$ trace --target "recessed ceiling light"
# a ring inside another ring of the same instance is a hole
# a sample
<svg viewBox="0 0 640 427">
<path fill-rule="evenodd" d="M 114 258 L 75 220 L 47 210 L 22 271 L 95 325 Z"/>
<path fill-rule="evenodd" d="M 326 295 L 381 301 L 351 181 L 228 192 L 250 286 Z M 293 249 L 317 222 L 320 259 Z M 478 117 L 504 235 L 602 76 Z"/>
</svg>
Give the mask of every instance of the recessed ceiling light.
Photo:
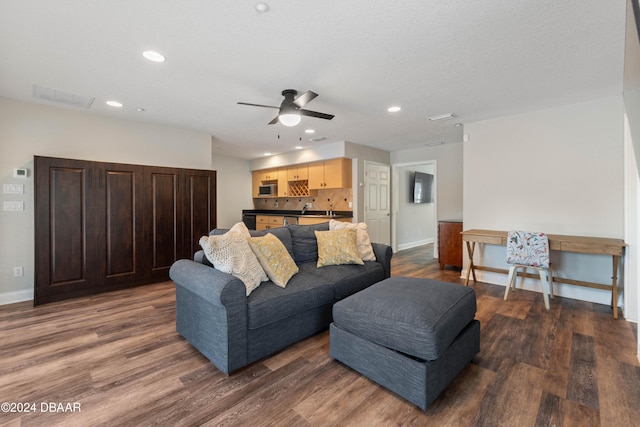
<svg viewBox="0 0 640 427">
<path fill-rule="evenodd" d="M 261 2 L 259 3 L 258 3 L 254 6 L 256 11 L 261 14 L 269 11 L 270 7 L 267 3 Z"/>
<path fill-rule="evenodd" d="M 392 106 L 387 109 L 388 112 L 397 112 L 401 111 L 401 107 L 399 106 Z"/>
<path fill-rule="evenodd" d="M 265 152 L 264 155 L 265 156 L 269 156 L 273 154 L 269 152 Z"/>
<path fill-rule="evenodd" d="M 306 128 L 305 133 L 310 134 L 316 133 L 315 132 L 315 130 L 313 129 L 307 129 Z"/>
<path fill-rule="evenodd" d="M 106 104 L 112 107 L 116 107 L 118 108 L 123 107 L 123 104 L 117 101 L 111 100 L 110 101 L 106 101 Z"/>
<path fill-rule="evenodd" d="M 166 60 L 165 56 L 155 51 L 144 51 L 142 55 L 147 59 L 153 62 L 165 62 Z"/>
<path fill-rule="evenodd" d="M 295 146 L 295 149 L 300 150 L 298 149 L 303 149 L 303 147 L 301 146 Z"/>
<path fill-rule="evenodd" d="M 452 113 L 448 113 L 446 114 L 439 115 L 433 116 L 428 118 L 428 120 L 433 121 L 445 120 L 454 118 L 455 116 L 456 115 Z"/>
</svg>

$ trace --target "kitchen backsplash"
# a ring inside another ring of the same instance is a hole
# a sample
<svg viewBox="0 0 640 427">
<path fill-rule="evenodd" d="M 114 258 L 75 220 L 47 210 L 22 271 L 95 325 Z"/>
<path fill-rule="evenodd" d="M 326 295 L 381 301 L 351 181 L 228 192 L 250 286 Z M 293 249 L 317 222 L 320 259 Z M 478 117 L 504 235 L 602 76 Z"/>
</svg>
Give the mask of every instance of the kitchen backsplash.
<svg viewBox="0 0 640 427">
<path fill-rule="evenodd" d="M 254 209 L 284 210 L 302 210 L 306 203 L 312 203 L 310 210 L 327 210 L 331 209 L 335 211 L 351 211 L 354 209 L 348 205 L 353 201 L 351 188 L 347 189 L 317 190 L 317 196 L 301 197 L 289 197 L 267 198 L 254 198 Z"/>
</svg>

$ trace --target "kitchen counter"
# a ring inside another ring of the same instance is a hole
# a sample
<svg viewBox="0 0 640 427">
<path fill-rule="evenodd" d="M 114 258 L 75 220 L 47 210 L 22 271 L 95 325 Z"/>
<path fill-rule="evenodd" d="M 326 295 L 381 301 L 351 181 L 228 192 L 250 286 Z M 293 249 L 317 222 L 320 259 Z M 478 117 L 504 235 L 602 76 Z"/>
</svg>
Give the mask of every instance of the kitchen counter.
<svg viewBox="0 0 640 427">
<path fill-rule="evenodd" d="M 244 215 L 269 215 L 276 216 L 299 217 L 315 217 L 330 218 L 352 218 L 354 214 L 350 211 L 335 211 L 333 215 L 326 215 L 326 211 L 308 210 L 303 215 L 299 209 L 294 211 L 290 210 L 243 210 L 242 213 Z"/>
<path fill-rule="evenodd" d="M 325 211 L 310 210 L 303 213 L 299 210 L 242 210 L 243 221 L 249 229 L 266 229 L 293 223 L 306 224 L 311 224 L 325 222 L 331 219 L 342 221 L 350 221 L 354 214 L 350 211 L 337 211 L 332 215 L 327 215 Z M 262 217 L 263 221 L 257 221 L 257 217 Z M 273 221 L 263 217 L 274 217 Z"/>
</svg>

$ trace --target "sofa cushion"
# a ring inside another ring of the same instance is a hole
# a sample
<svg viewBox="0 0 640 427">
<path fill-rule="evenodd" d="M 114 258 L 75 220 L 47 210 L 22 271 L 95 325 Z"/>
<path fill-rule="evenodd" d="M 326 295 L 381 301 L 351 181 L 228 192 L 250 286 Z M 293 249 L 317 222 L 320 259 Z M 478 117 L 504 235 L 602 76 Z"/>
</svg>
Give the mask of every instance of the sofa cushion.
<svg viewBox="0 0 640 427">
<path fill-rule="evenodd" d="M 284 288 L 292 276 L 298 272 L 298 267 L 291 256 L 287 251 L 284 245 L 278 237 L 271 233 L 268 233 L 263 236 L 257 237 L 250 237 L 249 242 L 251 248 L 270 280 L 275 284 Z"/>
<path fill-rule="evenodd" d="M 384 269 L 380 263 L 367 261 L 362 265 L 346 264 L 320 268 L 316 268 L 314 263 L 304 264 L 300 266 L 300 271 L 321 277 L 329 282 L 334 284 L 334 296 L 335 300 L 340 300 L 346 297 L 362 290 L 380 281 L 384 280 Z"/>
<path fill-rule="evenodd" d="M 315 231 L 318 249 L 318 256 L 317 267 L 322 267 L 335 265 L 352 264 L 362 265 L 363 262 L 358 253 L 356 242 L 356 229 L 341 229 L 339 230 Z"/>
<path fill-rule="evenodd" d="M 311 261 L 317 261 L 318 256 L 317 245 L 317 240 L 315 235 L 315 231 L 325 231 L 329 229 L 329 225 L 328 222 L 311 225 L 300 225 L 292 224 L 287 226 L 292 238 L 293 256 L 296 263 L 299 264 Z"/>
<path fill-rule="evenodd" d="M 321 306 L 327 304 L 331 304 L 334 300 L 334 295 L 333 285 L 320 277 L 309 274 L 295 274 L 284 289 L 269 281 L 261 284 L 247 299 L 248 329 L 255 329 Z"/>
<path fill-rule="evenodd" d="M 475 292 L 469 287 L 427 279 L 400 277 L 391 277 L 338 302 L 333 306 L 333 316 L 335 324 L 341 328 L 369 341 L 428 361 L 438 359 L 447 349 L 458 335 L 474 318 L 476 310 Z"/>
</svg>

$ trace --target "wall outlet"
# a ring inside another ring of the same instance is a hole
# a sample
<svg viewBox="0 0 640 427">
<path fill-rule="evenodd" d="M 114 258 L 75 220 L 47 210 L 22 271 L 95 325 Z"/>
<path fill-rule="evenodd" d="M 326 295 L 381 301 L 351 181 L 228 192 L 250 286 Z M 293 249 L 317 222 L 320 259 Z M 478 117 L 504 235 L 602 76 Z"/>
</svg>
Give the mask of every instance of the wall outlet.
<svg viewBox="0 0 640 427">
<path fill-rule="evenodd" d="M 17 266 L 19 267 L 14 267 L 13 271 L 14 277 L 22 277 L 24 273 L 23 271 L 23 267 L 21 266 Z"/>
</svg>

